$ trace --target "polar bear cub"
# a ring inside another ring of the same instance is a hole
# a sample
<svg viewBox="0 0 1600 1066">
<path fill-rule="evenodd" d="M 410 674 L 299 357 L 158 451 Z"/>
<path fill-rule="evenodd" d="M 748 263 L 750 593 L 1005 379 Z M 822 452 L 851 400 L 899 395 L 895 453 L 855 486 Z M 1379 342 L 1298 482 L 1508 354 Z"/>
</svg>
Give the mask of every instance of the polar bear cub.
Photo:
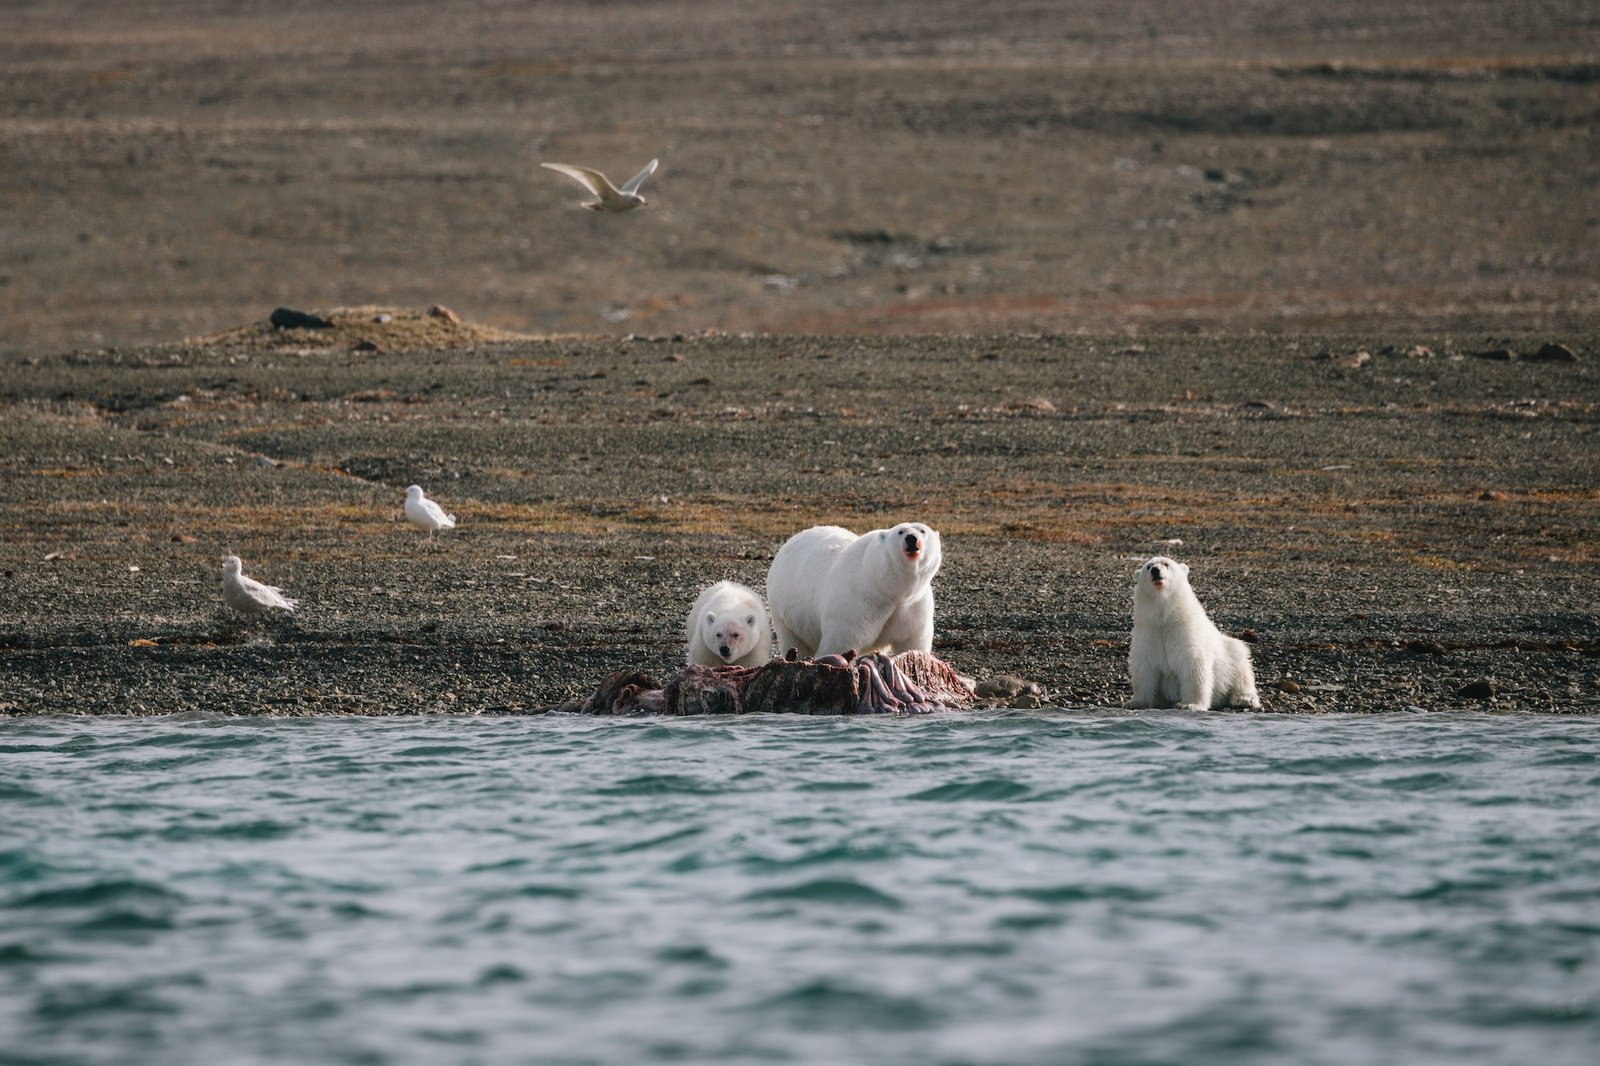
<svg viewBox="0 0 1600 1066">
<path fill-rule="evenodd" d="M 794 535 L 780 548 L 768 572 L 767 588 L 780 655 L 793 648 L 807 659 L 854 650 L 863 655 L 875 652 L 932 651 L 934 600 L 931 584 L 943 561 L 940 535 L 924 523 L 909 522 L 859 535 L 837 526 L 815 526 Z"/>
<path fill-rule="evenodd" d="M 718 665 L 759 666 L 770 660 L 771 634 L 768 612 L 760 597 L 751 589 L 739 583 L 724 580 L 707 587 L 698 596 L 686 619 L 687 662 L 692 665 Z"/>
<path fill-rule="evenodd" d="M 1153 557 L 1135 571 L 1134 620 L 1129 659 L 1132 688 L 1129 708 L 1171 707 L 1194 710 L 1230 707 L 1260 708 L 1249 648 L 1242 641 L 1222 634 L 1210 620 L 1188 582 L 1189 567 L 1165 557 Z"/>
</svg>

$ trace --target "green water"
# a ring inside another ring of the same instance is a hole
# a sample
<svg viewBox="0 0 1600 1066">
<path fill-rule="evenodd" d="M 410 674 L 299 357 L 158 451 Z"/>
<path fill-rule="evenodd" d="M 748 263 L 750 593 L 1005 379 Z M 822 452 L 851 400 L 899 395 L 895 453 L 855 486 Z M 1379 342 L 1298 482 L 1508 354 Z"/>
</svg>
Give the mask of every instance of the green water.
<svg viewBox="0 0 1600 1066">
<path fill-rule="evenodd" d="M 1148 715 L 1044 711 L 881 719 L 599 720 L 561 716 L 518 719 L 10 720 L 0 730 L 0 1063 L 839 1063 L 886 1064 L 1593 1063 L 1600 1048 L 1600 745 L 1591 719 L 1434 715 L 1319 717 Z"/>
</svg>

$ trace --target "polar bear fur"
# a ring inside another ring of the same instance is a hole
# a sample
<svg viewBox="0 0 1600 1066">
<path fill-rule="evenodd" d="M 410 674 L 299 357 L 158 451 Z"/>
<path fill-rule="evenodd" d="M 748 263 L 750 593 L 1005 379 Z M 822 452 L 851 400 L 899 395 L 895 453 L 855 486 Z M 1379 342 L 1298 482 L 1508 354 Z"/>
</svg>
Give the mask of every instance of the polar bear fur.
<svg viewBox="0 0 1600 1066">
<path fill-rule="evenodd" d="M 771 657 L 771 632 L 768 612 L 760 597 L 751 589 L 739 583 L 724 580 L 707 587 L 698 596 L 686 619 L 687 662 L 692 665 L 718 666 L 722 665 L 757 666 L 765 664 Z"/>
<path fill-rule="evenodd" d="M 1188 582 L 1189 567 L 1165 557 L 1153 557 L 1135 571 L 1134 620 L 1129 659 L 1132 693 L 1128 708 L 1176 707 L 1193 710 L 1235 707 L 1260 708 L 1249 648 L 1242 641 L 1222 634 L 1210 620 Z"/>
<path fill-rule="evenodd" d="M 931 583 L 943 560 L 939 534 L 923 523 L 909 522 L 859 535 L 837 526 L 815 526 L 794 535 L 779 550 L 768 572 L 767 589 L 780 655 L 792 648 L 808 659 L 853 650 L 863 655 L 875 652 L 898 653 L 909 650 L 932 652 L 934 601 Z"/>
</svg>

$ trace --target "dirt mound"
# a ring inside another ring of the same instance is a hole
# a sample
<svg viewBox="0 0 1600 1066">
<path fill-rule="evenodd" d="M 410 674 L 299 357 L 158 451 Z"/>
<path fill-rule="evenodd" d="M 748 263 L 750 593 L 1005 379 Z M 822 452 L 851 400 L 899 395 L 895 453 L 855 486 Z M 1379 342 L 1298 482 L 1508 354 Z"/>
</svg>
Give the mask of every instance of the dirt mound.
<svg viewBox="0 0 1600 1066">
<path fill-rule="evenodd" d="M 448 308 L 438 305 L 422 310 L 375 306 L 346 307 L 306 312 L 282 307 L 274 309 L 264 320 L 184 341 L 189 347 L 221 347 L 254 351 L 315 350 L 381 352 L 392 351 L 466 348 L 483 343 L 533 339 L 526 335 L 467 322 Z"/>
</svg>

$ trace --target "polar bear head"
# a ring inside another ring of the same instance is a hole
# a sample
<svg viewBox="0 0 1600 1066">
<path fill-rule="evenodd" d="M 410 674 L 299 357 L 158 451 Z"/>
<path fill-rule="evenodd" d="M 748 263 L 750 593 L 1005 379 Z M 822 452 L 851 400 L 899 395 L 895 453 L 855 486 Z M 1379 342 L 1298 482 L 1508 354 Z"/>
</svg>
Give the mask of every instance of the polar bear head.
<svg viewBox="0 0 1600 1066">
<path fill-rule="evenodd" d="M 752 646 L 759 638 L 757 619 L 755 612 L 739 613 L 720 613 L 716 611 L 706 611 L 699 621 L 700 637 L 705 646 L 726 663 L 730 663 L 749 653 Z"/>
<path fill-rule="evenodd" d="M 1175 596 L 1188 587 L 1189 566 L 1166 557 L 1158 556 L 1144 561 L 1135 572 L 1135 599 L 1154 600 Z"/>
<path fill-rule="evenodd" d="M 874 532 L 878 550 L 891 561 L 890 565 L 897 569 L 910 571 L 919 586 L 931 582 L 942 564 L 942 547 L 939 534 L 925 523 L 911 522 Z"/>
</svg>

